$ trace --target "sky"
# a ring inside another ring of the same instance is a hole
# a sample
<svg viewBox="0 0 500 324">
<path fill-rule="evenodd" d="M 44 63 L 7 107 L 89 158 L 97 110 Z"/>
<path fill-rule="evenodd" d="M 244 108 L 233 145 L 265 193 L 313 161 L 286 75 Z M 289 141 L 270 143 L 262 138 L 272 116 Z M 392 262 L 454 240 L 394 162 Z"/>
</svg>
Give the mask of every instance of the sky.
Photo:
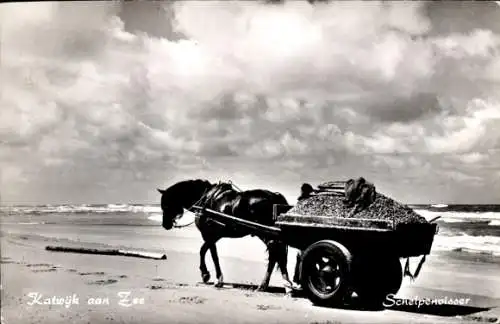
<svg viewBox="0 0 500 324">
<path fill-rule="evenodd" d="M 241 189 L 263 188 L 281 192 L 294 204 L 303 181 L 315 185 L 328 180 L 341 180 L 362 176 L 375 184 L 377 190 L 403 203 L 500 203 L 500 5 L 494 2 L 356 2 L 346 1 L 312 4 L 295 0 L 276 4 L 246 1 L 114 2 L 53 2 L 5 3 L 0 6 L 0 92 L 0 199 L 3 204 L 78 203 L 160 203 L 157 190 L 184 179 L 232 180 Z"/>
</svg>

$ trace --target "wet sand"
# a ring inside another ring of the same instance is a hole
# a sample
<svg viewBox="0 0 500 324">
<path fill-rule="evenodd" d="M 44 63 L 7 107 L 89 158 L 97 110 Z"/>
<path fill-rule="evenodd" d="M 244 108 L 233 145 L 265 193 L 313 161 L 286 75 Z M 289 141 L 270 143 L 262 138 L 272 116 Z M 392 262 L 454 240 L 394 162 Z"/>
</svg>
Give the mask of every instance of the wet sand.
<svg viewBox="0 0 500 324">
<path fill-rule="evenodd" d="M 481 323 L 496 323 L 499 317 L 500 293 L 499 263 L 489 257 L 446 254 L 433 254 L 429 258 L 416 282 L 405 281 L 397 297 L 422 300 L 426 298 L 470 298 L 466 306 L 395 306 L 380 310 L 362 311 L 353 299 L 352 304 L 339 308 L 324 308 L 314 306 L 305 298 L 285 298 L 278 272 L 273 274 L 271 292 L 261 293 L 253 290 L 262 278 L 265 269 L 263 247 L 255 239 L 229 239 L 221 241 L 219 248 L 226 284 L 221 290 L 201 283 L 198 268 L 200 239 L 192 228 L 167 232 L 158 227 L 134 227 L 90 226 L 12 225 L 3 224 L 1 242 L 2 323 L 239 323 Z M 167 254 L 167 260 L 152 260 L 129 257 L 76 254 L 45 251 L 45 246 L 55 244 L 93 248 L 100 247 L 130 247 Z M 56 295 L 72 305 L 51 305 L 42 303 Z M 292 257 L 288 265 L 291 271 L 295 261 Z M 206 264 L 213 269 L 209 253 Z M 254 249 L 251 254 L 245 249 Z"/>
</svg>

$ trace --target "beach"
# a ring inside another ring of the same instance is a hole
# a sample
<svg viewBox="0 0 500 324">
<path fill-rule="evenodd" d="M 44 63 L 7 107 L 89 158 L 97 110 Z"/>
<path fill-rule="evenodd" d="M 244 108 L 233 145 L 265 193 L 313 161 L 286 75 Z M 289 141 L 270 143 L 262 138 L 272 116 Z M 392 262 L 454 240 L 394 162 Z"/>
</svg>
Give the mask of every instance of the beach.
<svg viewBox="0 0 500 324">
<path fill-rule="evenodd" d="M 102 224 L 80 220 L 89 218 L 81 215 L 70 221 L 46 222 L 53 216 L 47 216 L 44 223 L 30 222 L 33 218 L 15 222 L 6 215 L 1 223 L 2 323 L 231 323 L 493 323 L 498 322 L 500 301 L 500 264 L 497 257 L 490 255 L 437 251 L 429 255 L 419 277 L 413 283 L 406 279 L 395 299 L 387 299 L 387 307 L 382 310 L 362 310 L 354 297 L 351 303 L 335 308 L 314 307 L 307 299 L 298 296 L 285 296 L 279 273 L 274 271 L 269 292 L 255 292 L 256 285 L 260 283 L 265 270 L 265 250 L 263 244 L 253 237 L 238 239 L 224 239 L 217 243 L 226 285 L 221 290 L 201 283 L 198 267 L 201 238 L 193 226 L 167 231 L 157 224 L 147 222 L 141 226 Z M 130 257 L 94 255 L 45 251 L 46 245 L 55 245 L 94 248 L 126 248 L 167 254 L 167 260 L 155 260 Z M 290 248 L 288 268 L 291 275 L 295 263 L 294 250 Z M 211 256 L 207 253 L 207 264 L 214 277 Z M 424 305 L 440 299 L 442 305 Z M 412 270 L 418 261 L 412 260 Z"/>
<path fill-rule="evenodd" d="M 0 324 L 201 323 L 303 323 L 307 324 L 390 323 L 500 323 L 500 1 L 335 1 L 331 0 L 201 1 L 162 1 L 8 1 L 0 6 L 2 93 L 0 97 Z M 284 268 L 285 244 L 293 244 L 287 251 L 288 278 L 294 280 L 298 260 L 305 291 L 294 285 L 275 266 L 267 290 L 262 292 L 274 261 Z M 224 211 L 227 221 L 198 222 L 206 242 L 194 224 L 194 212 Z M 213 246 L 219 237 L 250 233 L 267 237 L 222 238 Z M 337 302 L 330 307 L 314 305 L 311 300 Z M 386 292 L 399 290 L 377 305 Z M 200 257 L 205 254 L 210 280 Z"/>
</svg>

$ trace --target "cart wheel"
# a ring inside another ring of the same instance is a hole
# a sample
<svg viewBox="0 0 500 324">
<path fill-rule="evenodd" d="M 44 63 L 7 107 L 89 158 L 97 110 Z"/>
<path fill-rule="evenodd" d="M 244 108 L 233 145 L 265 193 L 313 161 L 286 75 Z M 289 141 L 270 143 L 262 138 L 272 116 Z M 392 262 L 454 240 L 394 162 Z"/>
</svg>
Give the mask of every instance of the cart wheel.
<svg viewBox="0 0 500 324">
<path fill-rule="evenodd" d="M 401 263 L 397 257 L 385 259 L 365 258 L 359 261 L 355 260 L 353 267 L 353 275 L 354 289 L 364 305 L 375 307 L 381 307 L 384 300 L 390 294 L 396 294 L 399 290 L 401 286 L 403 278 Z"/>
<path fill-rule="evenodd" d="M 304 251 L 301 266 L 301 278 L 302 286 L 309 299 L 315 304 L 320 305 L 332 305 L 336 303 L 342 302 L 348 291 L 349 286 L 350 266 L 352 257 L 349 251 L 344 246 L 337 242 L 329 240 L 325 240 L 314 243 Z"/>
</svg>

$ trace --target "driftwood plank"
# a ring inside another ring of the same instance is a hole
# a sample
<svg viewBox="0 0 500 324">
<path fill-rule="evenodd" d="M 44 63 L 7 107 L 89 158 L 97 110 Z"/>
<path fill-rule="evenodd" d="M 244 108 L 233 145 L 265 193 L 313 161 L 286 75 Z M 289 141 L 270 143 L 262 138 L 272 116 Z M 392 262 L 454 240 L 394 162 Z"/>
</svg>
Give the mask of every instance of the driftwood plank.
<svg viewBox="0 0 500 324">
<path fill-rule="evenodd" d="M 58 246 L 46 246 L 46 250 L 55 252 L 78 253 L 86 254 L 109 255 L 124 256 L 163 260 L 167 259 L 166 254 L 130 250 L 108 249 L 97 249 L 81 248 Z"/>
</svg>

